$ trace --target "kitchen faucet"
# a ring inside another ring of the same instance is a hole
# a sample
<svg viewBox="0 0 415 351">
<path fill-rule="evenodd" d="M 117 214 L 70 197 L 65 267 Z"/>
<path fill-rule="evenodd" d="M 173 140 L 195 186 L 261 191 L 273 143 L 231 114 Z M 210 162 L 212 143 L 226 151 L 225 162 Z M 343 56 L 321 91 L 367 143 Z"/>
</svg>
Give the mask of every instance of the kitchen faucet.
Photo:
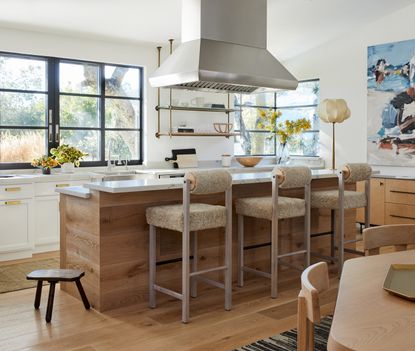
<svg viewBox="0 0 415 351">
<path fill-rule="evenodd" d="M 113 141 L 111 138 L 108 143 L 108 158 L 107 167 L 107 171 L 111 171 L 113 166 L 112 164 L 111 157 L 111 156 L 112 141 Z"/>
</svg>

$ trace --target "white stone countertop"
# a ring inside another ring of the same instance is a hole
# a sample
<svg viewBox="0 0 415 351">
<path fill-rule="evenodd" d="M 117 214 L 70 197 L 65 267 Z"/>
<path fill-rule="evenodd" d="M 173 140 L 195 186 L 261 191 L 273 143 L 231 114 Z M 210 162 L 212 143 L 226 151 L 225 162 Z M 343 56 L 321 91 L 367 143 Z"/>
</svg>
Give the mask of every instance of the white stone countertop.
<svg viewBox="0 0 415 351">
<path fill-rule="evenodd" d="M 177 189 L 181 189 L 183 185 L 183 178 L 167 178 L 165 179 L 140 179 L 134 180 L 112 181 L 88 183 L 83 187 L 79 187 L 61 188 L 56 190 L 57 192 L 68 195 L 77 196 L 84 198 L 89 198 L 89 190 L 101 191 L 111 193 L 116 193 L 135 192 L 161 190 Z M 252 172 L 250 173 L 236 173 L 232 174 L 233 182 L 234 185 L 243 184 L 262 183 L 271 182 L 271 172 Z M 331 170 L 312 170 L 312 179 L 331 178 L 337 177 L 337 174 Z"/>
</svg>

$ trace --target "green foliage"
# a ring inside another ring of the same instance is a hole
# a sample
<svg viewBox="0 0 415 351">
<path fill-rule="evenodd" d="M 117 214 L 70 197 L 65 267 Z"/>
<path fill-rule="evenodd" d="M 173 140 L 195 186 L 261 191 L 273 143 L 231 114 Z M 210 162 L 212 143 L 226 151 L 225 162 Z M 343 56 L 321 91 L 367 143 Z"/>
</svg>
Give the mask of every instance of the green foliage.
<svg viewBox="0 0 415 351">
<path fill-rule="evenodd" d="M 75 147 L 72 147 L 66 144 L 63 144 L 59 146 L 59 147 L 51 149 L 51 153 L 56 159 L 60 164 L 67 163 L 74 163 L 76 167 L 79 167 L 80 163 L 80 162 L 84 157 L 88 155 Z"/>
</svg>

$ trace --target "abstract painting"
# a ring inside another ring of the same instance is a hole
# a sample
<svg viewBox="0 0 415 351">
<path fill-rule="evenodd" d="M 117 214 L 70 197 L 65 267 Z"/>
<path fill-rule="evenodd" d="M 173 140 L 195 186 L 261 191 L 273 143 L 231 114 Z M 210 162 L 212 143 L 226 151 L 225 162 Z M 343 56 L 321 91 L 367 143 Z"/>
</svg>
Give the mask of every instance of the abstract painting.
<svg viewBox="0 0 415 351">
<path fill-rule="evenodd" d="M 376 165 L 415 166 L 415 40 L 408 40 L 368 47 L 367 89 L 368 93 L 368 122 L 367 126 L 368 136 L 368 163 Z"/>
</svg>

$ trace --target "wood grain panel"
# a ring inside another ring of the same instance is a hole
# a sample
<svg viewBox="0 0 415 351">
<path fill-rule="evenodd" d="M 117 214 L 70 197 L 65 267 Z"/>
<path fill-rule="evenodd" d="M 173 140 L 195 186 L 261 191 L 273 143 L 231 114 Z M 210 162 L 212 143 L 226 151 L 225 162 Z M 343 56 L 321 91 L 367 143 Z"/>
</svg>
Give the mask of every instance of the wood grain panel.
<svg viewBox="0 0 415 351">
<path fill-rule="evenodd" d="M 415 224 L 415 205 L 396 204 L 392 203 L 386 203 L 385 205 L 386 211 L 385 209 L 386 215 L 386 224 Z"/>
<path fill-rule="evenodd" d="M 387 202 L 404 204 L 415 205 L 415 181 L 410 180 L 394 179 L 386 179 L 386 196 L 385 201 Z"/>
<path fill-rule="evenodd" d="M 386 185 L 386 180 L 382 178 L 372 178 L 370 182 L 370 214 L 371 224 L 376 225 L 381 225 L 385 224 L 385 207 Z M 357 209 L 356 221 L 360 223 L 365 223 L 364 208 Z M 365 192 L 365 182 L 358 182 L 356 185 L 356 190 L 361 192 Z"/>
</svg>

